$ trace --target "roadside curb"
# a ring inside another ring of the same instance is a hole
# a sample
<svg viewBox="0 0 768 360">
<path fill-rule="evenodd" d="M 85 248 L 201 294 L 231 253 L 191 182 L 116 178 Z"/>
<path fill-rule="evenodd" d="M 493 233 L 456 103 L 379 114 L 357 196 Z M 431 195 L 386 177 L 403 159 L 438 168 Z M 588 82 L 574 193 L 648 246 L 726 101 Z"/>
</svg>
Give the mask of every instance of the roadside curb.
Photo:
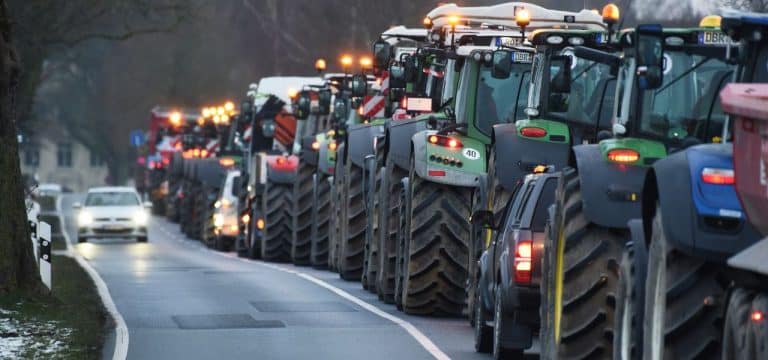
<svg viewBox="0 0 768 360">
<path fill-rule="evenodd" d="M 57 201 L 56 205 L 60 221 L 60 226 L 67 250 L 55 253 L 73 258 L 88 274 L 93 281 L 104 306 L 115 323 L 115 342 L 112 360 L 125 360 L 127 357 L 129 341 L 129 334 L 127 326 L 122 316 L 117 309 L 106 284 L 97 272 L 71 245 L 66 220 L 63 214 L 61 204 L 61 195 Z"/>
</svg>

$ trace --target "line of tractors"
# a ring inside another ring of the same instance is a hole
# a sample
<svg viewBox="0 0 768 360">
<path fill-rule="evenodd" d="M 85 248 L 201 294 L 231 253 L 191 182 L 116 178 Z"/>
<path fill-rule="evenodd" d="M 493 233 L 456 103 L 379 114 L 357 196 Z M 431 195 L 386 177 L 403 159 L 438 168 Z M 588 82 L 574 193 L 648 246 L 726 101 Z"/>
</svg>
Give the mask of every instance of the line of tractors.
<svg viewBox="0 0 768 360">
<path fill-rule="evenodd" d="M 178 223 L 185 234 L 221 251 L 231 250 L 244 257 L 328 269 L 378 295 L 380 299 L 411 315 L 466 316 L 474 328 L 476 350 L 501 358 L 520 358 L 537 340 L 542 359 L 768 358 L 768 280 L 768 240 L 758 240 L 768 234 L 768 131 L 768 85 L 754 84 L 768 82 L 768 15 L 730 11 L 703 18 L 698 27 L 670 28 L 651 23 L 623 29 L 617 5 L 576 12 L 552 10 L 530 3 L 512 2 L 484 7 L 438 6 L 427 14 L 420 28 L 391 27 L 372 44 L 372 56 L 341 56 L 342 73 L 326 73 L 326 60 L 316 60 L 317 77 L 267 77 L 251 85 L 238 107 L 233 102 L 197 110 L 153 109 L 146 182 L 157 212 Z"/>
</svg>

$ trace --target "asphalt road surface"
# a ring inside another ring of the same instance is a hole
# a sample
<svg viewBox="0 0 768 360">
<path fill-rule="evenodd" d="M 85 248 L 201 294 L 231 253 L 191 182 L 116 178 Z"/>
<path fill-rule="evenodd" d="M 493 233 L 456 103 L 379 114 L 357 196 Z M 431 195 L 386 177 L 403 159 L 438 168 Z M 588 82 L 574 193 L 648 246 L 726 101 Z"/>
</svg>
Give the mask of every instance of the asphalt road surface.
<svg viewBox="0 0 768 360">
<path fill-rule="evenodd" d="M 149 229 L 149 242 L 141 244 L 128 239 L 96 240 L 72 246 L 96 269 L 107 285 L 113 299 L 129 330 L 128 359 L 427 359 L 445 357 L 456 359 L 490 359 L 488 355 L 475 353 L 473 346 L 472 329 L 464 318 L 436 318 L 408 316 L 379 301 L 375 295 L 363 290 L 358 282 L 342 281 L 336 273 L 304 267 L 240 259 L 233 253 L 219 253 L 204 247 L 200 242 L 186 238 L 175 224 L 154 216 Z M 76 239 L 75 219 L 71 204 L 81 199 L 76 195 L 66 195 L 61 199 L 70 239 Z M 111 357 L 113 344 L 108 340 L 104 353 L 106 358 Z"/>
</svg>

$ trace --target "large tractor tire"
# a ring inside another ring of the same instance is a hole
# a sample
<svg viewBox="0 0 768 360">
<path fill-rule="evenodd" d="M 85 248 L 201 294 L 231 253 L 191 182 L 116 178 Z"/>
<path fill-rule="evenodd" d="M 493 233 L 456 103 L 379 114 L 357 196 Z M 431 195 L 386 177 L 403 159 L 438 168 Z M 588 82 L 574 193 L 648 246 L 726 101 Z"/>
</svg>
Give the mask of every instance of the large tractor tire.
<svg viewBox="0 0 768 360">
<path fill-rule="evenodd" d="M 205 205 L 207 201 L 206 197 L 207 197 L 204 186 L 200 185 L 196 186 L 197 191 L 194 194 L 194 213 L 191 230 L 189 237 L 196 240 L 202 240 L 205 229 L 205 218 L 206 212 Z"/>
<path fill-rule="evenodd" d="M 403 178 L 399 187 L 399 205 L 394 215 L 397 220 L 396 243 L 395 280 L 395 286 L 393 299 L 397 309 L 403 312 L 403 298 L 404 286 L 406 282 L 405 278 L 408 264 L 407 257 L 410 240 L 410 223 L 411 219 L 409 211 L 411 202 L 411 196 L 410 179 Z"/>
<path fill-rule="evenodd" d="M 304 162 L 300 162 L 297 173 L 297 178 L 292 186 L 291 207 L 291 257 L 292 261 L 295 265 L 306 266 L 310 265 L 311 244 L 312 240 L 311 236 L 312 216 L 313 176 L 315 172 L 315 167 L 307 164 Z"/>
<path fill-rule="evenodd" d="M 398 232 L 400 221 L 398 214 L 401 196 L 401 180 L 407 176 L 406 172 L 396 166 L 393 161 L 387 160 L 387 165 L 382 170 L 382 180 L 379 192 L 379 206 L 381 210 L 378 217 L 379 227 L 379 268 L 377 272 L 377 292 L 380 299 L 387 303 L 394 303 L 396 279 Z"/>
<path fill-rule="evenodd" d="M 620 265 L 615 317 L 613 348 L 613 359 L 642 360 L 643 323 L 644 303 L 645 299 L 644 295 L 647 264 L 647 250 L 644 244 L 627 243 Z"/>
<path fill-rule="evenodd" d="M 264 186 L 261 206 L 265 221 L 265 226 L 262 231 L 261 244 L 261 258 L 266 261 L 283 262 L 290 260 L 291 246 L 291 235 L 289 231 L 288 223 L 290 219 L 286 210 L 286 204 L 289 199 L 290 186 L 283 184 L 276 184 L 268 181 Z"/>
<path fill-rule="evenodd" d="M 662 209 L 658 206 L 653 220 L 645 294 L 645 304 L 643 352 L 644 357 L 650 359 L 672 358 L 677 359 L 719 359 L 721 352 L 721 329 L 724 311 L 725 289 L 717 280 L 717 274 L 723 270 L 722 266 L 689 256 L 676 249 L 667 240 L 663 230 Z"/>
<path fill-rule="evenodd" d="M 406 313 L 424 315 L 461 315 L 465 309 L 466 302 L 465 291 L 468 273 L 469 229 L 469 219 L 471 208 L 471 189 L 444 185 L 424 180 L 412 173 L 410 180 L 411 206 L 401 216 L 411 217 L 407 242 L 404 253 L 405 259 L 402 289 L 402 305 Z"/>
<path fill-rule="evenodd" d="M 380 248 L 380 234 L 379 219 L 381 211 L 379 194 L 384 174 L 381 170 L 384 166 L 384 154 L 386 143 L 385 137 L 377 137 L 375 142 L 376 146 L 374 157 L 366 162 L 366 186 L 365 190 L 366 212 L 365 239 L 365 256 L 362 281 L 365 288 L 373 293 L 378 294 L 380 261 L 381 261 Z"/>
<path fill-rule="evenodd" d="M 768 346 L 765 341 L 768 337 L 768 323 L 765 319 L 757 320 L 752 319 L 753 313 L 758 312 L 768 315 L 768 295 L 760 294 L 741 288 L 737 288 L 730 293 L 724 326 L 722 359 L 740 359 L 749 360 L 768 359 Z"/>
<path fill-rule="evenodd" d="M 319 173 L 313 174 L 313 203 L 311 217 L 311 243 L 310 262 L 313 267 L 320 268 L 328 268 L 329 237 L 329 230 L 331 206 L 330 197 L 331 186 L 328 178 Z"/>
<path fill-rule="evenodd" d="M 548 218 L 545 226 L 542 263 L 542 274 L 540 287 L 541 299 L 539 311 L 540 311 L 540 322 L 539 337 L 541 353 L 540 354 L 540 359 L 554 359 L 555 345 L 554 332 L 552 329 L 555 311 L 554 292 L 555 272 L 554 265 L 556 262 L 556 240 L 558 231 L 556 225 L 560 221 L 554 217 L 554 205 L 551 205 L 549 211 L 553 216 Z"/>
<path fill-rule="evenodd" d="M 345 168 L 343 191 L 342 204 L 344 215 L 340 220 L 342 237 L 341 238 L 339 261 L 339 273 L 341 278 L 345 280 L 354 281 L 360 280 L 362 275 L 365 246 L 365 227 L 366 223 L 365 214 L 365 204 L 363 198 L 363 169 L 347 161 Z"/>
<path fill-rule="evenodd" d="M 248 242 L 247 247 L 246 256 L 251 259 L 257 259 L 261 258 L 261 238 L 263 235 L 262 229 L 258 229 L 257 222 L 259 218 L 259 213 L 254 209 L 251 210 L 251 219 L 248 225 L 250 230 L 249 230 L 247 238 L 244 240 Z M 256 203 L 260 203 L 258 197 Z"/>
<path fill-rule="evenodd" d="M 546 291 L 555 293 L 541 298 L 545 302 L 554 301 L 554 305 L 548 303 L 542 304 L 544 309 L 552 308 L 554 312 L 552 326 L 545 329 L 555 334 L 542 334 L 543 338 L 555 339 L 557 358 L 564 359 L 577 359 L 609 357 L 613 354 L 612 344 L 618 270 L 623 250 L 629 236 L 628 231 L 604 228 L 588 221 L 584 215 L 579 176 L 575 168 L 568 167 L 563 170 L 556 195 L 555 210 L 557 237 L 551 240 L 555 242 L 554 280 Z"/>
</svg>

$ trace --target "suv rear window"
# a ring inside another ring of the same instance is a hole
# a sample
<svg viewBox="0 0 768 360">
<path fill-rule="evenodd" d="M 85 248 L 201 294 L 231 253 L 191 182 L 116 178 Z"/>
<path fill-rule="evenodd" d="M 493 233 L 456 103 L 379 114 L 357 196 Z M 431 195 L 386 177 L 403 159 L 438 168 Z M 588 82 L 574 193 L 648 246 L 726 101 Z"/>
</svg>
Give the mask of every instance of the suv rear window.
<svg viewBox="0 0 768 360">
<path fill-rule="evenodd" d="M 135 194 L 130 192 L 96 192 L 88 194 L 85 202 L 85 206 L 131 206 L 140 205 L 139 200 Z"/>
<path fill-rule="evenodd" d="M 546 181 L 537 201 L 531 225 L 532 230 L 535 232 L 544 232 L 548 213 L 547 208 L 554 202 L 555 190 L 557 186 L 557 178 L 548 178 Z"/>
</svg>

